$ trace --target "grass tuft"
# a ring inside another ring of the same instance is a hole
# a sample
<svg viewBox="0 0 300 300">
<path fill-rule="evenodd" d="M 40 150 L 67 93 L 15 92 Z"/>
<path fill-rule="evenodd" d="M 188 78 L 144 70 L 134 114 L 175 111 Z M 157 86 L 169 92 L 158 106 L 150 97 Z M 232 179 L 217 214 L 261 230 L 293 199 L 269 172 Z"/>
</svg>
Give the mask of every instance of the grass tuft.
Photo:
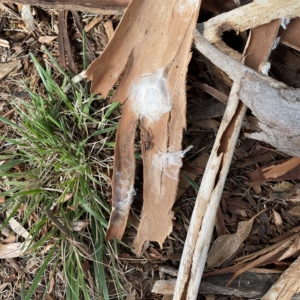
<svg viewBox="0 0 300 300">
<path fill-rule="evenodd" d="M 119 115 L 114 113 L 119 103 L 107 104 L 101 97 L 89 94 L 87 82 L 74 84 L 47 50 L 45 50 L 48 57 L 43 66 L 33 55 L 31 58 L 39 75 L 43 92 L 27 85 L 24 87 L 30 95 L 30 100 L 20 99 L 13 99 L 12 104 L 15 109 L 14 123 L 0 116 L 0 121 L 4 122 L 6 127 L 5 134 L 1 137 L 2 147 L 0 158 L 0 196 L 5 196 L 5 200 L 0 207 L 0 212 L 8 214 L 8 218 L 1 224 L 0 230 L 7 226 L 9 218 L 14 217 L 28 230 L 32 238 L 28 253 L 36 256 L 48 246 L 48 254 L 35 277 L 32 287 L 24 287 L 24 299 L 31 299 L 36 287 L 42 282 L 45 287 L 44 298 L 50 285 L 45 274 L 49 274 L 49 263 L 62 266 L 62 272 L 67 283 L 64 295 L 67 299 L 110 299 L 112 292 L 116 295 L 114 299 L 122 299 L 122 287 L 116 265 L 116 246 L 105 242 L 105 231 L 107 227 L 107 217 L 111 208 L 105 200 L 109 198 L 110 174 L 112 166 L 112 148 Z M 73 226 L 74 221 L 88 221 L 89 225 L 76 232 Z M 53 70 L 59 72 L 63 82 L 61 86 L 53 79 Z M 72 86 L 71 91 L 65 94 L 64 89 L 69 82 Z M 89 280 L 89 276 L 95 280 L 95 289 Z M 110 279 L 106 277 L 111 274 Z"/>
</svg>

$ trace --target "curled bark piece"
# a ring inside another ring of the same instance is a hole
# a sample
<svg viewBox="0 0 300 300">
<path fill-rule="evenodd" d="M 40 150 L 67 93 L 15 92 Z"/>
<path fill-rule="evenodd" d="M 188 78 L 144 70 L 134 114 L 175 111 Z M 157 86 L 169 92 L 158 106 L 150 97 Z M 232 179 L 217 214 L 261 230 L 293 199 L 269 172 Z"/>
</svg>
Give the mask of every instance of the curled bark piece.
<svg viewBox="0 0 300 300">
<path fill-rule="evenodd" d="M 300 42 L 299 38 L 300 26 L 300 19 L 299 17 L 292 20 L 291 21 L 287 26 L 286 30 L 282 28 L 279 33 L 280 38 L 281 36 L 280 42 L 299 51 L 300 51 Z"/>
<path fill-rule="evenodd" d="M 106 239 L 116 238 L 121 239 L 125 230 L 130 207 L 133 199 L 134 189 L 135 160 L 134 155 L 134 141 L 137 123 L 138 123 L 138 119 L 132 109 L 131 103 L 127 102 L 124 106 L 123 113 L 127 118 L 121 118 L 119 125 L 119 130 L 117 131 L 116 144 L 119 146 L 115 148 L 115 162 L 113 178 L 112 197 L 113 207 L 107 232 Z"/>
<path fill-rule="evenodd" d="M 271 78 L 260 74 L 236 61 L 218 50 L 203 38 L 198 31 L 194 31 L 195 44 L 197 49 L 218 67 L 229 75 L 232 80 L 236 82 L 240 82 L 240 89 L 238 93 L 241 100 L 251 109 L 253 114 L 259 119 L 259 126 L 262 132 L 249 134 L 250 138 L 261 140 L 270 144 L 282 151 L 290 155 L 300 157 L 300 127 L 297 125 L 300 124 L 300 114 L 295 112 L 300 112 L 300 90 L 288 87 L 286 85 Z"/>
<path fill-rule="evenodd" d="M 218 42 L 221 38 L 223 32 L 233 30 L 240 32 L 268 23 L 273 20 L 279 18 L 294 18 L 300 16 L 300 2 L 292 0 L 259 0 L 222 14 L 210 19 L 206 22 L 197 25 L 197 28 L 200 32 L 209 42 L 214 43 Z"/>
</svg>

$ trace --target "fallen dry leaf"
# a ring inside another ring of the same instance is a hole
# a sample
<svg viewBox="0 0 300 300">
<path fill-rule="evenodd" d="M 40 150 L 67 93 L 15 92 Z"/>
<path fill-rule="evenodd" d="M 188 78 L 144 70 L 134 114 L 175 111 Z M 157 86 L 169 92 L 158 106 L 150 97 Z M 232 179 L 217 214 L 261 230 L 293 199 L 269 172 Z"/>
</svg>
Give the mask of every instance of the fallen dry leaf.
<svg viewBox="0 0 300 300">
<path fill-rule="evenodd" d="M 76 231 L 80 231 L 84 228 L 86 227 L 91 223 L 88 221 L 73 221 L 70 223 L 72 230 Z"/>
<path fill-rule="evenodd" d="M 283 182 L 276 183 L 273 188 L 273 192 L 289 192 L 294 186 L 293 184 L 287 181 L 281 181 Z"/>
<path fill-rule="evenodd" d="M 300 206 L 298 205 L 293 205 L 295 206 L 290 206 L 286 211 L 286 216 L 289 218 L 296 224 L 299 222 L 300 216 Z"/>
<path fill-rule="evenodd" d="M 277 212 L 273 209 L 274 224 L 278 227 L 282 225 L 283 223 L 282 219 L 279 213 Z"/>
<path fill-rule="evenodd" d="M 13 243 L 16 241 L 16 236 L 11 236 L 1 241 L 3 245 L 4 244 L 8 244 Z"/>
<path fill-rule="evenodd" d="M 30 243 L 30 241 L 27 241 L 23 243 L 18 242 L 18 243 L 5 244 L 7 245 L 0 244 L 0 258 L 10 258 L 19 257 L 24 255 Z"/>
<path fill-rule="evenodd" d="M 73 197 L 73 193 L 66 193 L 64 197 L 63 202 L 65 202 L 69 200 Z"/>
<path fill-rule="evenodd" d="M 13 218 L 10 218 L 8 222 L 11 228 L 17 235 L 21 236 L 25 239 L 32 239 L 32 237 L 26 229 L 17 221 Z M 7 218 L 9 215 L 9 213 L 7 213 Z"/>
<path fill-rule="evenodd" d="M 188 168 L 190 167 L 188 166 L 184 166 L 184 172 L 180 174 L 180 178 L 178 187 L 177 191 L 177 195 L 176 199 L 179 199 L 186 191 L 190 185 L 190 183 L 187 178 L 188 176 L 191 180 L 195 180 L 198 175 L 199 177 L 199 174 L 202 174 L 207 162 L 209 157 L 208 153 L 203 153 L 195 158 L 189 165 L 195 167 L 200 168 L 197 170 L 199 170 L 197 173 L 195 169 Z M 201 169 L 202 172 L 200 172 Z"/>
<path fill-rule="evenodd" d="M 174 293 L 174 288 L 176 280 L 177 279 L 171 279 L 167 280 L 156 280 L 152 289 L 152 293 L 167 295 L 170 295 Z"/>
<path fill-rule="evenodd" d="M 8 75 L 13 71 L 17 70 L 22 67 L 19 61 L 16 62 L 5 63 L 1 63 L 0 66 L 0 80 L 1 80 Z"/>
<path fill-rule="evenodd" d="M 255 216 L 247 221 L 239 222 L 237 232 L 234 234 L 229 234 L 218 237 L 214 242 L 208 254 L 207 259 L 207 267 L 211 269 L 219 266 L 223 264 L 228 258 L 232 256 L 239 247 L 243 241 L 247 238 L 252 228 Z"/>
<path fill-rule="evenodd" d="M 50 280 L 48 294 L 51 294 L 53 290 L 55 283 L 55 277 L 52 270 L 50 271 L 49 272 L 49 276 Z"/>
<path fill-rule="evenodd" d="M 4 283 L 0 285 L 0 292 L 1 292 L 9 285 L 11 284 L 7 282 L 8 283 Z"/>
<path fill-rule="evenodd" d="M 104 25 L 108 39 L 108 41 L 111 41 L 114 35 L 114 30 L 112 20 L 108 20 L 108 21 L 104 23 Z"/>
<path fill-rule="evenodd" d="M 135 289 L 127 296 L 127 300 L 135 300 L 136 298 L 136 290 Z"/>
<path fill-rule="evenodd" d="M 59 37 L 57 36 L 40 36 L 38 40 L 39 43 L 44 44 L 49 44 L 54 40 Z"/>
</svg>

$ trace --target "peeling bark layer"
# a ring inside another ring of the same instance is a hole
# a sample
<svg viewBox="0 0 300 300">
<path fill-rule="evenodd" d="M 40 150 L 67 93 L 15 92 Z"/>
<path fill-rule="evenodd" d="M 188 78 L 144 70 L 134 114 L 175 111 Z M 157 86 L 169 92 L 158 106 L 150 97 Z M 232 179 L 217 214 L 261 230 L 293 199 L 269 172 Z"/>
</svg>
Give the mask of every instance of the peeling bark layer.
<svg viewBox="0 0 300 300">
<path fill-rule="evenodd" d="M 133 193 L 134 171 L 133 144 L 135 132 L 135 127 L 139 119 L 141 126 L 141 140 L 144 168 L 144 203 L 141 220 L 134 243 L 135 251 L 139 256 L 143 245 L 146 240 L 155 240 L 161 245 L 172 230 L 172 220 L 173 216 L 172 207 L 175 199 L 182 156 L 181 147 L 182 131 L 185 126 L 186 97 L 185 84 L 188 64 L 191 56 L 190 49 L 198 15 L 200 0 L 165 0 L 155 4 L 152 0 L 142 1 L 133 0 L 127 9 L 111 41 L 99 59 L 93 62 L 87 72 L 88 79 L 93 81 L 91 91 L 101 93 L 105 98 L 122 74 L 119 85 L 113 96 L 111 101 L 118 101 L 124 104 L 124 110 L 118 130 L 115 151 L 115 166 L 113 180 L 113 209 L 107 234 L 108 239 L 115 237 L 121 238 L 125 228 Z"/>
<path fill-rule="evenodd" d="M 256 139 L 261 140 L 270 144 L 279 150 L 284 152 L 290 155 L 300 157 L 300 93 L 300 89 L 291 88 L 286 85 L 271 78 L 258 73 L 236 61 L 218 50 L 204 39 L 197 30 L 194 32 L 195 44 L 198 50 L 209 59 L 218 67 L 222 70 L 227 73 L 232 80 L 240 83 L 240 89 L 238 93 L 241 100 L 251 109 L 253 114 L 258 118 L 260 129 L 263 131 L 259 133 L 253 133 L 247 136 Z"/>
</svg>

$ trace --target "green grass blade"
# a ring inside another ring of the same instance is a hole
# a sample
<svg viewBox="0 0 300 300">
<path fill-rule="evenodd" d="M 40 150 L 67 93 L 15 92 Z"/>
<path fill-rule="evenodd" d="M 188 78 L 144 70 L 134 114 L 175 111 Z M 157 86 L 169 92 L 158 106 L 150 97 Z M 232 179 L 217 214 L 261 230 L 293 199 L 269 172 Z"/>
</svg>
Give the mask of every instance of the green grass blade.
<svg viewBox="0 0 300 300">
<path fill-rule="evenodd" d="M 35 278 L 24 300 L 31 300 L 34 293 L 37 287 L 37 286 L 41 280 L 41 278 L 47 267 L 51 259 L 56 248 L 56 245 L 58 244 L 55 244 L 46 257 L 44 262 L 41 266 L 35 277 Z"/>
<path fill-rule="evenodd" d="M 200 187 L 187 175 L 183 172 L 182 173 L 183 175 L 191 185 L 194 189 L 197 193 L 198 192 Z"/>
</svg>

